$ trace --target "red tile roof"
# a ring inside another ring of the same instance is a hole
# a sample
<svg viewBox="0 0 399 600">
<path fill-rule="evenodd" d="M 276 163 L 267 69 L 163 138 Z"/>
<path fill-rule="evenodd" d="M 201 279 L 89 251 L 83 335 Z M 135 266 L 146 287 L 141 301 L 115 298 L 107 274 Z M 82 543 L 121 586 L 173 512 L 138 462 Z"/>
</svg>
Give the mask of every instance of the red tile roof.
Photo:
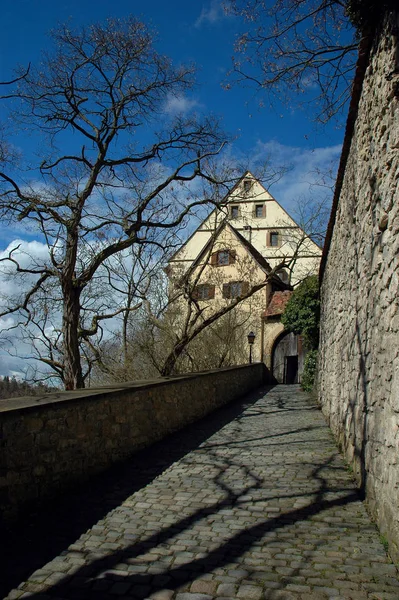
<svg viewBox="0 0 399 600">
<path fill-rule="evenodd" d="M 293 292 L 288 290 L 283 291 L 276 291 L 272 294 L 268 305 L 266 310 L 263 314 L 264 317 L 268 317 L 281 315 L 284 311 L 286 305 Z"/>
</svg>

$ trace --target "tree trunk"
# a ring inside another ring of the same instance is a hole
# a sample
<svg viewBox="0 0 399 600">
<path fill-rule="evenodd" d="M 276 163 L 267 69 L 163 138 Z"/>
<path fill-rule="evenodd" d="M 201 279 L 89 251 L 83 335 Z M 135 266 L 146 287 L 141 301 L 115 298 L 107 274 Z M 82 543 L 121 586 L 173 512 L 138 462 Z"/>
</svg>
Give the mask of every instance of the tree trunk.
<svg viewBox="0 0 399 600">
<path fill-rule="evenodd" d="M 129 286 L 126 310 L 123 314 L 122 334 L 123 360 L 123 365 L 125 372 L 127 367 L 128 359 L 128 331 L 129 317 L 130 313 L 129 310 L 131 307 L 132 302 L 132 298 L 130 286 L 130 281 Z"/>
<path fill-rule="evenodd" d="M 80 309 L 80 300 L 81 288 L 75 287 L 71 281 L 63 283 L 64 306 L 63 313 L 63 331 L 64 353 L 64 385 L 66 390 L 71 390 L 84 388 L 84 382 L 80 357 L 78 333 Z"/>
<path fill-rule="evenodd" d="M 123 315 L 122 337 L 123 355 L 123 365 L 125 372 L 126 370 L 128 358 L 128 345 L 127 341 L 128 321 L 128 316 L 129 314 L 127 309 Z"/>
<path fill-rule="evenodd" d="M 172 351 L 168 356 L 161 371 L 161 376 L 170 376 L 173 372 L 177 360 L 183 352 L 188 342 L 186 339 L 181 341 L 174 347 Z"/>
</svg>

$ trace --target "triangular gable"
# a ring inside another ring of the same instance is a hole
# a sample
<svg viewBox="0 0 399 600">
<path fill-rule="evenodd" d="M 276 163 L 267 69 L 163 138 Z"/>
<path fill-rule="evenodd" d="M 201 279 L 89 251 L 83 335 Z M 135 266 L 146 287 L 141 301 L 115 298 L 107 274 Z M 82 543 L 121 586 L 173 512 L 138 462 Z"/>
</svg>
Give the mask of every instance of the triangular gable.
<svg viewBox="0 0 399 600">
<path fill-rule="evenodd" d="M 243 236 L 226 220 L 220 224 L 217 230 L 196 258 L 190 265 L 184 276 L 185 279 L 191 275 L 200 264 L 208 252 L 210 257 L 212 248 L 217 242 L 224 230 L 229 229 L 236 239 L 238 244 L 240 244 L 255 262 L 260 269 L 268 276 L 272 270 L 271 266 L 266 260 L 247 239 Z M 284 283 L 277 274 L 273 274 L 272 281 L 284 290 L 291 287 Z"/>
<path fill-rule="evenodd" d="M 285 227 L 295 229 L 299 235 L 307 237 L 307 250 L 312 252 L 321 253 L 321 249 L 294 220 L 274 197 L 270 194 L 259 180 L 254 177 L 250 171 L 246 172 L 226 195 L 221 203 L 225 207 L 234 204 L 242 205 L 246 213 L 244 218 L 236 220 L 234 229 L 244 229 L 245 222 L 250 221 L 255 231 L 269 230 L 275 228 L 284 229 Z M 186 241 L 172 256 L 169 261 L 171 263 L 175 262 L 188 263 L 197 260 L 212 238 L 214 232 L 229 217 L 227 208 L 214 208 L 193 232 Z M 266 205 L 266 216 L 262 219 L 251 220 L 251 213 L 257 203 Z M 252 191 L 245 193 L 235 193 L 247 178 L 253 180 Z M 258 237 L 256 241 L 252 240 L 252 246 L 260 255 L 267 253 L 266 242 L 260 243 Z"/>
<path fill-rule="evenodd" d="M 208 215 L 203 220 L 200 224 L 187 239 L 179 249 L 173 254 L 169 260 L 171 262 L 175 261 L 180 253 L 184 253 L 184 250 L 196 234 L 201 231 L 207 221 L 216 213 L 222 211 L 222 209 L 218 207 L 212 209 Z M 220 203 L 221 206 L 227 206 L 228 203 L 234 201 L 232 195 L 244 180 L 249 177 L 259 184 L 263 188 L 264 192 L 268 194 L 267 190 L 264 187 L 248 170 L 245 173 L 229 191 L 224 197 Z M 214 227 L 206 228 L 205 232 L 209 232 L 209 236 L 210 238 L 213 230 L 214 232 Z M 221 219 L 221 223 L 227 217 L 227 213 Z M 216 229 L 219 225 L 216 221 Z M 191 261 L 197 257 L 191 257 Z"/>
<path fill-rule="evenodd" d="M 261 269 L 268 274 L 273 269 L 269 264 L 253 246 L 226 220 L 219 226 L 219 227 L 197 257 L 190 266 L 189 272 L 196 268 L 204 257 L 212 248 L 217 241 L 224 229 L 228 228 L 234 235 L 239 243 L 245 248 L 247 252 L 256 262 Z"/>
</svg>

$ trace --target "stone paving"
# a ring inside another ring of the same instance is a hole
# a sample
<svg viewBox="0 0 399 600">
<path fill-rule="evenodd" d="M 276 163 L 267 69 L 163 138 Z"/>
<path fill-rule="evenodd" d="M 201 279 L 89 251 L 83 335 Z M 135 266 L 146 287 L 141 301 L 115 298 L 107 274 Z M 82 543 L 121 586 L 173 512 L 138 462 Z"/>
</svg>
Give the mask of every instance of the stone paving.
<svg viewBox="0 0 399 600">
<path fill-rule="evenodd" d="M 142 599 L 165 600 L 284 599 L 289 600 L 348 599 L 399 600 L 398 572 L 386 554 L 376 527 L 372 524 L 320 411 L 297 386 L 275 386 L 224 409 L 134 459 L 111 485 L 106 477 L 89 491 L 76 492 L 71 523 L 79 519 L 80 510 L 93 515 L 90 527 L 68 545 L 54 544 L 58 554 L 50 555 L 47 547 L 47 561 L 24 575 L 24 581 L 5 596 L 9 600 L 20 598 L 81 600 Z M 25 544 L 18 542 L 20 551 L 34 555 L 32 531 Z M 67 531 L 60 537 L 56 516 L 52 521 L 50 538 L 68 539 Z M 66 518 L 60 519 L 67 530 Z"/>
</svg>

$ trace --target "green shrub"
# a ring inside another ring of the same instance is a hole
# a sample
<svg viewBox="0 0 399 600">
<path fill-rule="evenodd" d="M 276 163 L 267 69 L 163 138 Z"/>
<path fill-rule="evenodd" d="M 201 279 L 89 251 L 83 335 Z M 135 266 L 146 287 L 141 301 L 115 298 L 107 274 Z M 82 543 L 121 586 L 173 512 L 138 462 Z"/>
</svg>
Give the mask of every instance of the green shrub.
<svg viewBox="0 0 399 600">
<path fill-rule="evenodd" d="M 285 308 L 284 314 L 282 315 L 281 320 L 287 331 L 302 335 L 308 348 L 313 349 L 317 348 L 319 336 L 320 307 L 319 290 L 319 284 L 317 276 L 310 276 L 302 282 L 294 291 Z"/>
<path fill-rule="evenodd" d="M 314 349 L 308 352 L 305 358 L 304 364 L 304 368 L 301 379 L 301 387 L 306 391 L 312 391 L 314 384 L 316 370 L 318 351 Z"/>
</svg>

